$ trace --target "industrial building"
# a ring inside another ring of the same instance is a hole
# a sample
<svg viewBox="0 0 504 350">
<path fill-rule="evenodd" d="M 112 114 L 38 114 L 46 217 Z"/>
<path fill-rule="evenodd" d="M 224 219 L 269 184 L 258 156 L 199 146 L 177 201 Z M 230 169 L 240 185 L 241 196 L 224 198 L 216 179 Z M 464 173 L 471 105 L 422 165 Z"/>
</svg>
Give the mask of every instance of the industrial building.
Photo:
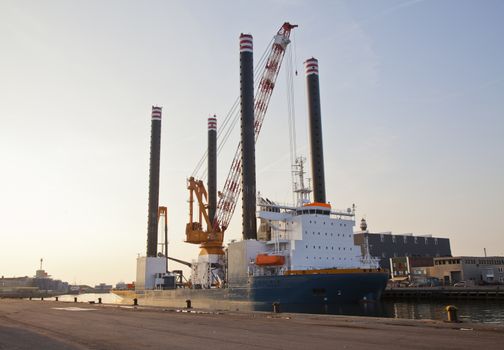
<svg viewBox="0 0 504 350">
<path fill-rule="evenodd" d="M 433 237 L 430 235 L 414 235 L 410 233 L 406 234 L 393 234 L 389 232 L 373 233 L 368 231 L 366 222 L 363 218 L 361 221 L 361 231 L 356 232 L 354 235 L 355 244 L 360 245 L 364 255 L 366 236 L 369 249 L 370 256 L 380 259 L 380 267 L 391 271 L 390 258 L 401 257 L 451 257 L 451 253 L 450 240 L 447 238 Z"/>
<path fill-rule="evenodd" d="M 56 280 L 51 278 L 46 271 L 42 269 L 42 259 L 40 269 L 36 270 L 35 277 L 23 276 L 25 277 L 7 277 L 1 276 L 0 281 L 0 296 L 5 291 L 19 290 L 48 291 L 60 292 L 64 293 L 68 291 L 69 284 L 60 280 Z"/>
<path fill-rule="evenodd" d="M 426 258 L 404 257 L 390 258 L 391 273 L 392 279 L 396 281 L 407 280 L 418 285 L 430 285 L 435 280 L 444 285 L 452 285 L 461 282 L 466 286 L 470 286 L 490 284 L 504 284 L 504 257 L 495 256 L 490 257 L 457 256 L 459 257 Z"/>
<path fill-rule="evenodd" d="M 429 268 L 429 275 L 438 278 L 445 284 L 453 284 L 458 282 L 465 281 L 470 285 L 491 284 L 504 284 L 504 257 L 500 256 L 485 257 L 459 256 L 448 258 L 434 258 L 434 263 L 433 267 Z"/>
</svg>

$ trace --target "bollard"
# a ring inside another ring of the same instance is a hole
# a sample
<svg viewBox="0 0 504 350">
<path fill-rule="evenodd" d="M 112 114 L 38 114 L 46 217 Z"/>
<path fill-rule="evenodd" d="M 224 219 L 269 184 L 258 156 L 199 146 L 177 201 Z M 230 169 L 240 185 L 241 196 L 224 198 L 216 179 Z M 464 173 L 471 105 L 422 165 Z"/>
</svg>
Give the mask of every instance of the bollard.
<svg viewBox="0 0 504 350">
<path fill-rule="evenodd" d="M 102 297 L 98 298 L 98 304 L 102 304 L 102 298 L 100 298 Z"/>
<path fill-rule="evenodd" d="M 138 300 L 139 299 L 135 298 L 133 300 L 133 305 L 136 306 L 138 305 Z"/>
<path fill-rule="evenodd" d="M 191 309 L 192 308 L 191 301 L 192 300 L 188 299 L 186 301 L 186 307 L 187 309 Z"/>
<path fill-rule="evenodd" d="M 59 297 L 55 297 L 55 300 L 56 302 L 59 301 Z"/>
<path fill-rule="evenodd" d="M 458 309 L 458 308 L 452 305 L 449 305 L 445 307 L 445 311 L 447 312 L 447 321 L 450 322 L 459 322 L 457 313 Z"/>
<path fill-rule="evenodd" d="M 74 303 L 77 303 L 77 297 L 74 297 Z"/>
<path fill-rule="evenodd" d="M 280 304 L 279 302 L 275 302 L 272 304 L 273 308 L 273 312 L 276 313 L 280 313 Z"/>
<path fill-rule="evenodd" d="M 41 301 L 44 301 L 44 297 L 41 297 Z"/>
<path fill-rule="evenodd" d="M 29 300 L 32 300 L 32 297 L 29 297 Z"/>
</svg>

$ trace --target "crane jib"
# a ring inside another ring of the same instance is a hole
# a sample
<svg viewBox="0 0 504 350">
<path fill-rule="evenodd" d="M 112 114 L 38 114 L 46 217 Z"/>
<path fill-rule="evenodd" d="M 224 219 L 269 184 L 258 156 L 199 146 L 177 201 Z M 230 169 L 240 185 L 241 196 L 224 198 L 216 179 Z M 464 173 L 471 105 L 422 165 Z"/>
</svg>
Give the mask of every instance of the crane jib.
<svg viewBox="0 0 504 350">
<path fill-rule="evenodd" d="M 298 26 L 285 22 L 275 36 L 262 76 L 255 95 L 254 111 L 255 117 L 254 130 L 256 143 L 266 114 L 269 103 L 284 56 L 286 48 L 290 42 L 290 36 L 291 30 Z M 237 203 L 241 188 L 240 176 L 241 170 L 241 143 L 239 143 L 229 172 L 218 202 L 216 215 L 218 225 L 223 231 L 228 227 L 234 212 Z"/>
</svg>

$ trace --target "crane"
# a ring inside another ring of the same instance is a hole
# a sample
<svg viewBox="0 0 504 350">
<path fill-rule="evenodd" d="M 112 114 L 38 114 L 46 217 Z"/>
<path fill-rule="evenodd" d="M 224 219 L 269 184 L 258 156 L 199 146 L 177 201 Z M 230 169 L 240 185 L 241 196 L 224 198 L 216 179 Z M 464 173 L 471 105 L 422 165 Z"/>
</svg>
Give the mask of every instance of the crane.
<svg viewBox="0 0 504 350">
<path fill-rule="evenodd" d="M 292 29 L 298 26 L 285 22 L 278 31 L 274 38 L 265 67 L 256 91 L 254 107 L 255 119 L 255 141 L 257 141 L 269 104 L 269 103 L 284 56 L 287 47 L 290 42 L 290 34 Z M 236 151 L 222 192 L 219 193 L 219 198 L 216 215 L 216 221 L 213 228 L 219 228 L 223 233 L 229 225 L 235 209 L 241 189 L 241 183 L 240 179 L 241 169 L 241 143 L 239 143 Z"/>
<path fill-rule="evenodd" d="M 187 188 L 189 192 L 189 221 L 186 226 L 186 242 L 200 245 L 201 250 L 197 262 L 191 264 L 192 274 L 192 283 L 203 288 L 222 287 L 225 277 L 223 268 L 224 264 L 223 240 L 225 231 L 228 227 L 236 206 L 241 190 L 241 143 L 239 143 L 226 180 L 223 190 L 218 194 L 219 198 L 213 222 L 208 214 L 208 194 L 202 180 L 196 180 L 192 175 L 187 181 Z M 256 91 L 254 101 L 254 139 L 256 143 L 269 103 L 287 47 L 290 42 L 290 36 L 291 30 L 298 26 L 285 22 L 278 31 L 274 37 L 268 54 Z M 196 201 L 198 206 L 197 214 L 193 208 Z"/>
</svg>

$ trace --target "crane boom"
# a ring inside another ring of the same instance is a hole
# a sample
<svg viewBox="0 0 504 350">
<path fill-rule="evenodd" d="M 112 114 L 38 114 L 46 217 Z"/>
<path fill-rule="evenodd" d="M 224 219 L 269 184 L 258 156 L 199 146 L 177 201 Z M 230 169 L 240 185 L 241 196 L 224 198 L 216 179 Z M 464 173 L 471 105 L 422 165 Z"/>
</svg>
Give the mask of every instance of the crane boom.
<svg viewBox="0 0 504 350">
<path fill-rule="evenodd" d="M 287 47 L 290 42 L 290 36 L 291 30 L 298 26 L 285 22 L 275 36 L 272 45 L 258 88 L 255 95 L 254 112 L 255 119 L 254 123 L 255 143 L 257 141 L 265 116 L 269 103 L 284 56 Z M 241 143 L 239 143 L 232 162 L 223 190 L 220 194 L 216 215 L 217 225 L 223 232 L 228 227 L 235 209 L 241 189 L 241 183 L 240 179 L 241 169 Z"/>
</svg>

